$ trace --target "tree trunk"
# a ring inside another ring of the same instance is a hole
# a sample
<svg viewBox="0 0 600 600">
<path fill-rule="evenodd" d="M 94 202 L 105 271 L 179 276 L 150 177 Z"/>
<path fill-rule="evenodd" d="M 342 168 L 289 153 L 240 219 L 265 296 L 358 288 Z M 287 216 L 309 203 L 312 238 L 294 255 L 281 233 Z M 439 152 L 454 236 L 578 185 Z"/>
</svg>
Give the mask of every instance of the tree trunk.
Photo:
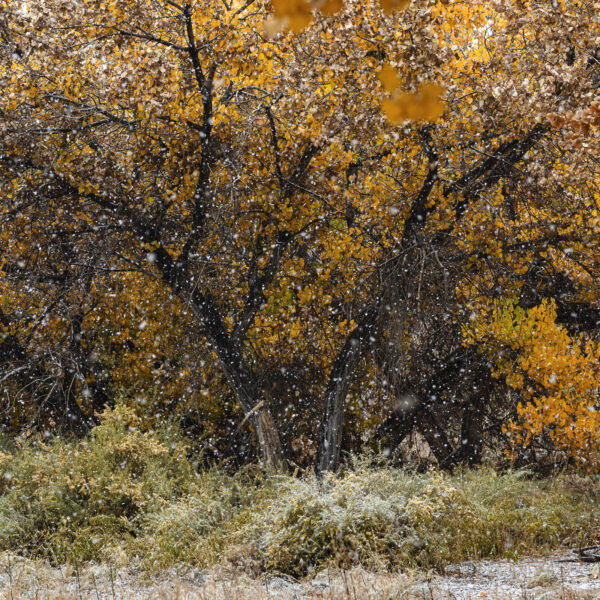
<svg viewBox="0 0 600 600">
<path fill-rule="evenodd" d="M 257 437 L 262 458 L 267 467 L 274 470 L 287 470 L 287 462 L 283 451 L 278 429 L 266 400 L 253 374 L 246 365 L 241 350 L 238 345 L 232 343 L 220 321 L 210 320 L 203 320 L 205 334 L 209 342 L 215 351 L 227 378 L 247 418 L 251 421 Z"/>
<path fill-rule="evenodd" d="M 418 417 L 418 428 L 423 435 L 435 457 L 440 467 L 452 469 L 455 466 L 452 458 L 454 451 L 445 431 L 439 424 L 429 407 L 425 405 L 422 401 L 417 411 Z"/>
<path fill-rule="evenodd" d="M 384 442 L 387 448 L 392 451 L 400 445 L 406 436 L 410 434 L 417 426 L 417 420 L 418 406 L 416 402 L 408 406 L 395 409 L 381 424 L 376 431 L 374 435 L 375 440 Z"/>
<path fill-rule="evenodd" d="M 245 414 L 246 418 L 250 418 L 256 433 L 262 457 L 266 465 L 273 470 L 287 469 L 287 463 L 282 447 L 279 432 L 268 405 L 253 374 L 245 363 L 241 348 L 237 343 L 233 343 L 226 331 L 211 297 L 195 292 L 192 296 L 192 303 L 201 320 L 206 337 L 215 351 L 227 378 Z"/>
<path fill-rule="evenodd" d="M 241 341 L 235 340 L 227 333 L 219 312 L 218 307 L 210 293 L 201 293 L 195 286 L 194 282 L 180 265 L 176 263 L 163 246 L 159 246 L 155 252 L 157 266 L 162 274 L 163 280 L 184 302 L 191 306 L 201 325 L 208 342 L 215 352 L 233 391 L 244 412 L 246 419 L 250 419 L 256 434 L 263 460 L 267 467 L 274 470 L 288 469 L 278 430 L 266 400 L 263 395 L 254 375 L 244 360 Z"/>
<path fill-rule="evenodd" d="M 324 414 L 319 433 L 316 467 L 317 473 L 321 473 L 325 471 L 335 471 L 339 464 L 342 436 L 342 426 L 346 397 L 349 385 L 349 378 L 360 354 L 360 341 L 356 338 L 350 338 L 338 356 L 329 378 L 324 397 Z"/>
<path fill-rule="evenodd" d="M 484 399 L 481 393 L 477 393 L 470 398 L 463 411 L 461 430 L 461 457 L 462 461 L 469 466 L 475 466 L 481 464 L 482 459 L 483 441 L 483 420 L 484 416 L 483 411 Z"/>
<path fill-rule="evenodd" d="M 283 452 L 278 429 L 269 407 L 263 407 L 258 413 L 254 423 L 262 455 L 266 465 L 273 470 L 287 470 L 288 466 L 287 461 Z"/>
<path fill-rule="evenodd" d="M 362 351 L 368 344 L 379 308 L 380 301 L 378 299 L 373 306 L 365 311 L 357 326 L 353 331 L 340 351 L 335 361 L 327 383 L 324 395 L 324 413 L 319 432 L 316 468 L 317 473 L 322 473 L 326 471 L 335 471 L 339 466 L 342 438 L 342 428 L 346 397 L 348 390 L 352 373 L 362 357 Z"/>
</svg>

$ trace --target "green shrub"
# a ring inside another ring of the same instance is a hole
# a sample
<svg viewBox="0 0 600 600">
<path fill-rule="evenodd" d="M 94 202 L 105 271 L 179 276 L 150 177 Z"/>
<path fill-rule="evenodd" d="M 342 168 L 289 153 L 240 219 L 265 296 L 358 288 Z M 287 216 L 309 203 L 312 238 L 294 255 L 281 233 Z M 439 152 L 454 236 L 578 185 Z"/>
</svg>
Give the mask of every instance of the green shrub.
<svg viewBox="0 0 600 600">
<path fill-rule="evenodd" d="M 278 492 L 275 480 L 260 469 L 249 467 L 229 476 L 219 469 L 208 469 L 199 474 L 192 493 L 164 506 L 162 510 L 149 513 L 143 522 L 143 535 L 136 540 L 136 552 L 144 568 L 155 571 L 180 563 L 202 567 L 210 566 L 222 560 L 230 551 L 233 546 L 246 543 L 249 539 L 244 533 L 244 524 L 253 520 L 266 499 Z"/>
<path fill-rule="evenodd" d="M 136 533 L 141 517 L 156 510 L 191 490 L 195 482 L 194 469 L 186 457 L 186 449 L 177 436 L 165 428 L 151 435 L 137 430 L 135 413 L 122 406 L 103 413 L 100 423 L 86 440 L 68 443 L 59 441 L 25 443 L 13 453 L 0 455 L 0 549 L 19 548 L 32 553 L 47 554 L 60 560 L 72 557 L 81 560 L 101 558 L 115 540 L 126 540 Z"/>
<path fill-rule="evenodd" d="M 599 541 L 600 496 L 570 490 L 564 479 L 543 482 L 533 481 L 520 472 L 508 472 L 501 475 L 485 469 L 450 476 L 438 473 L 412 474 L 393 469 L 369 466 L 358 461 L 351 470 L 337 477 L 329 475 L 321 481 L 313 477 L 302 480 L 282 478 L 276 494 L 257 510 L 255 521 L 246 527 L 247 535 L 254 538 L 268 568 L 298 575 L 333 564 L 344 567 L 357 564 L 390 568 L 405 567 L 441 568 L 452 562 L 483 557 L 513 556 L 550 550 L 567 541 L 573 544 Z"/>
</svg>

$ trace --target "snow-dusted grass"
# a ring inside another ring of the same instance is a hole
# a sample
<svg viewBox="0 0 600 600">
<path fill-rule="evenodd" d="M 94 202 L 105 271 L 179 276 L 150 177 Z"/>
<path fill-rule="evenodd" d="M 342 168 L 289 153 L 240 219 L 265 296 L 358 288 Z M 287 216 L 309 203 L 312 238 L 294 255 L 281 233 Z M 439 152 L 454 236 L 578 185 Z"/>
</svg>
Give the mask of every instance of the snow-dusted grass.
<svg viewBox="0 0 600 600">
<path fill-rule="evenodd" d="M 216 468 L 197 473 L 179 439 L 167 431 L 151 434 L 138 432 L 129 413 L 110 412 L 88 440 L 74 442 L 7 444 L 0 454 L 0 549 L 77 565 L 92 560 L 124 565 L 134 564 L 151 574 L 179 565 L 204 568 L 225 563 L 258 575 L 266 571 L 305 576 L 327 567 L 386 569 L 420 568 L 441 570 L 447 564 L 470 559 L 544 553 L 564 545 L 592 544 L 600 542 L 600 482 L 566 475 L 540 481 L 523 472 L 510 471 L 499 474 L 490 468 L 450 475 L 436 472 L 422 474 L 390 468 L 372 459 L 355 459 L 338 475 L 296 477 L 267 474 L 253 466 L 232 475 Z"/>
<path fill-rule="evenodd" d="M 186 449 L 176 432 L 165 427 L 151 434 L 137 430 L 135 414 L 122 407 L 105 413 L 101 422 L 87 439 L 69 442 L 60 440 L 4 441 L 0 447 L 0 550 L 16 550 L 29 555 L 43 555 L 58 561 L 80 561 L 101 559 L 128 540 L 136 536 L 146 515 L 162 510 L 165 505 L 192 489 L 196 473 L 186 456 Z"/>
<path fill-rule="evenodd" d="M 349 470 L 337 477 L 329 476 L 321 481 L 313 477 L 302 479 L 282 478 L 278 484 L 278 493 L 266 501 L 246 527 L 246 537 L 253 542 L 267 569 L 302 575 L 329 563 L 346 568 L 358 564 L 369 567 L 401 568 L 412 567 L 442 569 L 446 564 L 469 559 L 500 556 L 515 557 L 526 554 L 546 552 L 565 544 L 576 545 L 600 540 L 600 486 L 588 480 L 561 478 L 539 482 L 520 472 L 497 473 L 489 468 L 449 476 L 439 473 L 416 474 L 369 464 L 358 459 Z"/>
</svg>

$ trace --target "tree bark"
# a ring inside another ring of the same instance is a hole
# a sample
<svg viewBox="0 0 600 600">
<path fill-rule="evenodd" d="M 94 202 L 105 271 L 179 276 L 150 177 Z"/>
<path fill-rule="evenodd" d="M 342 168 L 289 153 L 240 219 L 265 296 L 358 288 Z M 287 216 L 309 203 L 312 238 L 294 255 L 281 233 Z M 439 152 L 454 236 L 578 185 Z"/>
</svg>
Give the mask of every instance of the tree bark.
<svg viewBox="0 0 600 600">
<path fill-rule="evenodd" d="M 440 467 L 453 469 L 454 464 L 450 458 L 453 454 L 453 448 L 447 436 L 445 431 L 440 425 L 428 406 L 427 407 L 422 400 L 417 410 L 418 428 L 419 429 L 437 460 Z"/>
<path fill-rule="evenodd" d="M 352 373 L 360 360 L 364 349 L 368 345 L 379 309 L 380 302 L 378 298 L 372 307 L 366 310 L 359 322 L 348 338 L 338 354 L 328 379 L 324 395 L 324 413 L 319 432 L 318 446 L 316 464 L 316 470 L 318 474 L 328 471 L 335 471 L 339 465 L 342 439 L 342 427 L 346 398 Z"/>
<path fill-rule="evenodd" d="M 191 307 L 200 322 L 205 336 L 215 352 L 234 393 L 244 412 L 246 418 L 250 419 L 259 443 L 261 455 L 268 468 L 275 470 L 288 469 L 277 426 L 254 375 L 244 360 L 241 341 L 235 340 L 227 332 L 220 315 L 217 304 L 210 293 L 201 293 L 195 286 L 189 275 L 171 256 L 162 245 L 155 250 L 156 265 L 161 273 L 164 282 L 187 304 Z"/>
<path fill-rule="evenodd" d="M 461 457 L 462 462 L 469 466 L 475 466 L 481 464 L 482 460 L 483 440 L 484 397 L 482 393 L 477 393 L 472 396 L 463 411 L 461 430 Z"/>
<path fill-rule="evenodd" d="M 218 314 L 213 300 L 208 296 L 199 294 L 195 291 L 192 296 L 192 305 L 200 318 L 206 336 L 215 351 L 227 378 L 246 416 L 250 418 L 258 440 L 262 457 L 267 467 L 274 470 L 287 470 L 287 463 L 283 450 L 278 429 L 266 400 L 252 372 L 246 365 L 240 344 L 232 342 Z"/>
</svg>

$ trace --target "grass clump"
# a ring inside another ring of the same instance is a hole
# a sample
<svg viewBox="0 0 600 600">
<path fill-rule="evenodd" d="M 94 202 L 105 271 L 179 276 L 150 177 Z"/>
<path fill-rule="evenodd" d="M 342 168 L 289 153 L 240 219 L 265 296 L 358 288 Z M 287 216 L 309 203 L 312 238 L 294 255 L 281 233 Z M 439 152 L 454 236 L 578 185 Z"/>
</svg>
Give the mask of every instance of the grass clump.
<svg viewBox="0 0 600 600">
<path fill-rule="evenodd" d="M 249 467 L 229 476 L 218 469 L 208 469 L 200 473 L 191 492 L 174 501 L 164 505 L 161 510 L 149 513 L 144 520 L 140 537 L 136 540 L 135 551 L 143 567 L 151 571 L 157 571 L 182 563 L 199 567 L 207 567 L 223 560 L 224 556 L 232 556 L 235 549 L 251 540 L 239 533 L 244 530 L 244 523 L 255 518 L 267 498 L 276 493 L 278 488 L 274 483 L 275 479 L 266 475 L 261 469 Z"/>
<path fill-rule="evenodd" d="M 416 474 L 355 461 L 352 468 L 338 477 L 328 476 L 321 481 L 313 477 L 302 480 L 284 478 L 279 481 L 277 493 L 255 512 L 257 517 L 246 529 L 268 568 L 300 576 L 329 564 L 344 567 L 355 565 L 391 568 L 414 567 L 441 569 L 451 563 L 469 559 L 503 556 L 513 557 L 552 550 L 563 543 L 578 544 L 599 540 L 600 496 L 590 495 L 571 489 L 564 478 L 551 481 L 534 481 L 520 472 L 507 472 L 500 475 L 489 468 L 450 476 L 439 473 Z"/>
<path fill-rule="evenodd" d="M 195 480 L 193 467 L 186 457 L 186 448 L 177 437 L 166 428 L 151 434 L 141 432 L 136 426 L 136 417 L 131 410 L 122 406 L 104 413 L 99 424 L 87 439 L 69 443 L 61 441 L 23 443 L 10 454 L 4 452 L 0 457 L 0 549 L 18 549 L 32 555 L 46 555 L 59 560 L 96 560 L 108 555 L 120 544 L 135 535 L 141 519 L 190 490 Z"/>
</svg>

